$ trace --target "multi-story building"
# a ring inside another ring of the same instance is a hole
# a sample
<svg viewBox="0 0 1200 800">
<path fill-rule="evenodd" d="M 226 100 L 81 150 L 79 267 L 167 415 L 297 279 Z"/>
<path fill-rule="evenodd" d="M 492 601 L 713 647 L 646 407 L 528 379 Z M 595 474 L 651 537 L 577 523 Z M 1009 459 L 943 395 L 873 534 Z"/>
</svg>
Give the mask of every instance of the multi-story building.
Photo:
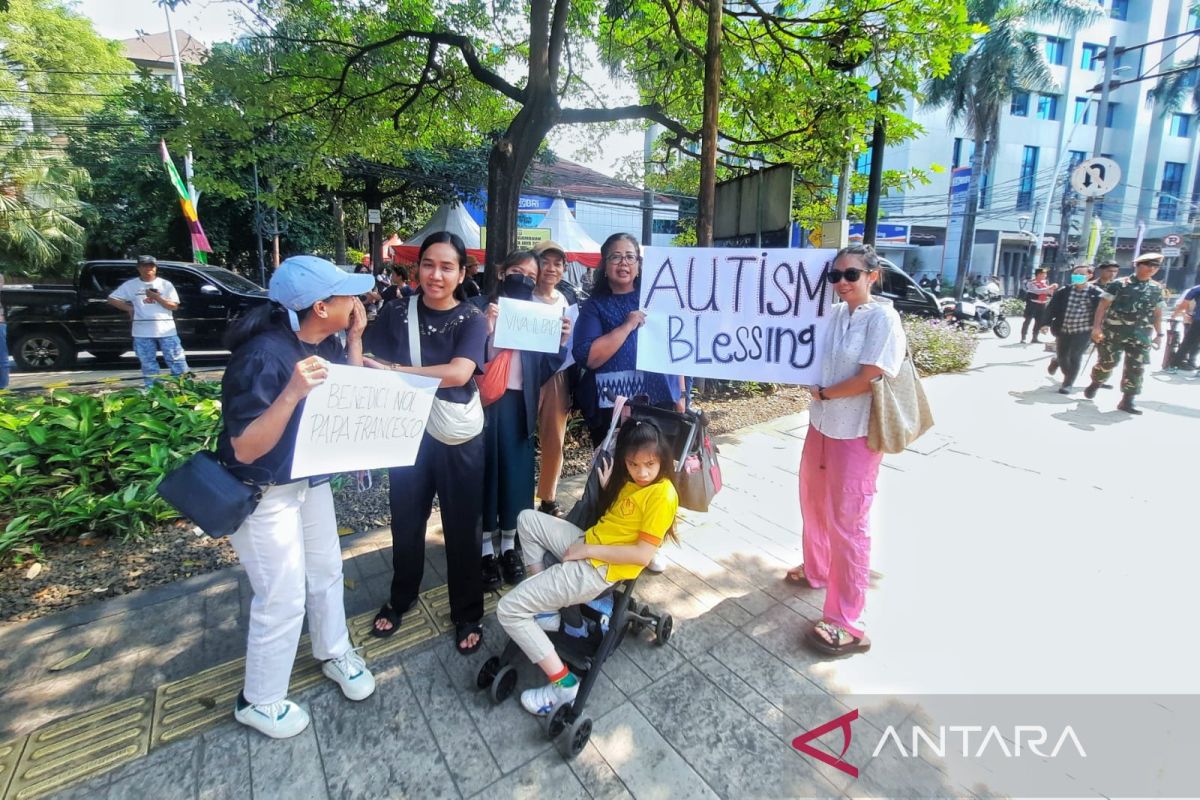
<svg viewBox="0 0 1200 800">
<path fill-rule="evenodd" d="M 1029 266 L 1036 230 L 1044 234 L 1043 261 L 1082 259 L 1069 248 L 1063 254 L 1064 186 L 1070 201 L 1078 199 L 1068 216 L 1071 246 L 1077 243 L 1084 204 L 1065 183 L 1070 168 L 1092 155 L 1097 123 L 1105 125 L 1101 153 L 1114 159 L 1123 170 L 1120 183 L 1095 209 L 1103 224 L 1117 233 L 1117 261 L 1130 261 L 1140 222 L 1145 224 L 1144 245 L 1156 250 L 1165 234 L 1189 234 L 1200 188 L 1197 166 L 1200 120 L 1189 98 L 1177 112 L 1164 113 L 1151 96 L 1157 80 L 1124 83 L 1111 92 L 1106 120 L 1097 120 L 1104 65 L 1101 57 L 1113 35 L 1119 48 L 1152 43 L 1121 55 L 1116 62 L 1114 79 L 1121 81 L 1164 71 L 1197 57 L 1199 36 L 1170 37 L 1200 28 L 1189 0 L 1101 0 L 1105 15 L 1075 34 L 1047 25 L 1036 30 L 1056 86 L 1048 92 L 1017 92 L 1003 110 L 992 169 L 984 176 L 971 273 L 1000 275 L 1012 287 Z M 926 170 L 931 183 L 882 200 L 883 222 L 909 225 L 909 245 L 891 245 L 892 256 L 915 272 L 937 272 L 943 261 L 950 168 L 969 165 L 974 143 L 965 128 L 948 126 L 946 109 L 927 109 L 911 98 L 907 112 L 927 129 L 925 135 L 886 150 L 885 168 Z M 869 156 L 859 159 L 858 170 L 869 170 Z"/>
</svg>

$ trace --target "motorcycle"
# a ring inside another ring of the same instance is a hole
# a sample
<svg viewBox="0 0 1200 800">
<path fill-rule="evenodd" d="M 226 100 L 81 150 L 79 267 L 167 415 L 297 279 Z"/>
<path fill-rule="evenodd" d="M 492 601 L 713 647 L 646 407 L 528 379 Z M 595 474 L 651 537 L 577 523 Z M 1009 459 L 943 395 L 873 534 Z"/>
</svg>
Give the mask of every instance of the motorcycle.
<svg viewBox="0 0 1200 800">
<path fill-rule="evenodd" d="M 1001 306 L 1002 293 L 998 284 L 993 280 L 978 287 L 972 292 L 965 292 L 963 300 L 958 301 L 953 298 L 943 298 L 939 300 L 945 322 L 963 329 L 975 332 L 990 331 L 1000 339 L 1007 338 L 1011 333 L 1011 326 Z"/>
</svg>

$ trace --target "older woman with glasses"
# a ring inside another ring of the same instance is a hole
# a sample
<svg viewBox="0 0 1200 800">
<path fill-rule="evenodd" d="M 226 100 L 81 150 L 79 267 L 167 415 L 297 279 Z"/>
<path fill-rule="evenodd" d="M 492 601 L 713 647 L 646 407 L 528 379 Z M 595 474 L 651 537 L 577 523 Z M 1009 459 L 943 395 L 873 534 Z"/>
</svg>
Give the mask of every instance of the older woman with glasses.
<svg viewBox="0 0 1200 800">
<path fill-rule="evenodd" d="M 907 344 L 901 321 L 890 302 L 871 295 L 880 273 L 880 260 L 871 246 L 853 245 L 839 251 L 827 276 L 841 302 L 834 303 L 824 335 L 820 385 L 811 387 L 810 425 L 803 449 L 799 475 L 804 563 L 787 572 L 787 580 L 814 588 L 827 588 L 822 618 L 806 636 L 811 646 L 828 655 L 839 655 L 864 652 L 871 646 L 864 627 L 863 615 L 869 582 L 870 534 L 869 516 L 882 454 L 867 447 L 872 381 L 897 374 L 905 357 Z"/>
<path fill-rule="evenodd" d="M 647 317 L 639 308 L 642 263 L 639 241 L 630 233 L 616 233 L 607 238 L 601 248 L 602 263 L 589 299 L 582 304 L 576 325 L 573 352 L 575 360 L 587 370 L 576 391 L 576 403 L 585 417 L 594 447 L 603 441 L 612 418 L 613 402 L 618 395 L 630 398 L 646 396 L 653 405 L 683 411 L 686 406 L 683 377 L 639 371 L 636 367 L 637 333 Z"/>
</svg>

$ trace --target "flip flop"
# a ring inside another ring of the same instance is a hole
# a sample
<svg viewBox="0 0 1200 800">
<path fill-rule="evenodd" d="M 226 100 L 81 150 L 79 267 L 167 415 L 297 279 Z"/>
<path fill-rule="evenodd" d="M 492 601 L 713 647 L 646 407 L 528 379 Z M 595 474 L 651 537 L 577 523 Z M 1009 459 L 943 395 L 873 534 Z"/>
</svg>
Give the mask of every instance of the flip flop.
<svg viewBox="0 0 1200 800">
<path fill-rule="evenodd" d="M 459 654 L 468 656 L 478 651 L 483 642 L 483 627 L 481 622 L 474 622 L 472 623 L 455 623 L 455 646 Z M 477 634 L 477 642 L 472 646 L 464 647 L 461 643 L 472 633 Z"/>
<path fill-rule="evenodd" d="M 870 651 L 871 643 L 867 636 L 855 637 L 844 629 L 826 622 L 822 621 L 807 632 L 806 639 L 810 646 L 825 654 L 833 656 L 843 656 Z M 822 627 L 841 642 L 843 635 L 851 637 L 845 644 L 835 645 L 817 633 L 817 627 Z"/>
<path fill-rule="evenodd" d="M 370 631 L 370 635 L 377 638 L 388 638 L 395 634 L 400 628 L 403 614 L 395 610 L 392 606 L 390 602 L 383 605 L 375 617 Z M 392 627 L 385 630 L 381 630 L 376 626 L 380 620 L 384 620 L 391 624 Z"/>
<path fill-rule="evenodd" d="M 803 586 L 807 588 L 819 588 L 812 585 L 805 575 L 803 564 L 802 564 L 787 571 L 784 578 L 786 582 Z"/>
</svg>

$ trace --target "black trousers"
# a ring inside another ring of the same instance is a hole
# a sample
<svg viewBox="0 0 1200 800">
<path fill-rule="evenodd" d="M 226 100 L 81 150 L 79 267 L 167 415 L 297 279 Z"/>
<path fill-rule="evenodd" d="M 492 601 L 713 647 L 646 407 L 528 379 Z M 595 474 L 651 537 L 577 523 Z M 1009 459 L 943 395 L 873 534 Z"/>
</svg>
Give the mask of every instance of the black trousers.
<svg viewBox="0 0 1200 800">
<path fill-rule="evenodd" d="M 1057 338 L 1057 359 L 1063 374 L 1063 386 L 1073 386 L 1083 364 L 1083 360 L 1091 341 L 1090 330 L 1078 333 L 1060 333 Z"/>
<path fill-rule="evenodd" d="M 1187 326 L 1186 332 L 1176 352 L 1173 364 L 1176 368 L 1192 368 L 1195 364 L 1198 349 L 1200 349 L 1200 321 L 1194 320 L 1191 324 Z"/>
<path fill-rule="evenodd" d="M 449 596 L 452 622 L 471 623 L 482 619 L 484 611 L 481 565 L 481 537 L 477 524 L 480 516 L 483 496 L 479 477 L 484 461 L 483 433 L 464 443 L 452 446 L 441 443 L 425 433 L 415 465 L 389 469 L 389 493 L 393 550 L 393 574 L 390 597 L 393 608 L 402 612 L 412 607 L 418 598 L 425 560 L 425 534 L 435 492 L 439 500 L 447 559 Z"/>
<path fill-rule="evenodd" d="M 1047 304 L 1030 301 L 1026 301 L 1024 312 L 1024 321 L 1021 330 L 1021 340 L 1025 339 L 1032 323 L 1033 328 L 1032 341 L 1037 342 L 1039 333 L 1044 317 Z"/>
</svg>

